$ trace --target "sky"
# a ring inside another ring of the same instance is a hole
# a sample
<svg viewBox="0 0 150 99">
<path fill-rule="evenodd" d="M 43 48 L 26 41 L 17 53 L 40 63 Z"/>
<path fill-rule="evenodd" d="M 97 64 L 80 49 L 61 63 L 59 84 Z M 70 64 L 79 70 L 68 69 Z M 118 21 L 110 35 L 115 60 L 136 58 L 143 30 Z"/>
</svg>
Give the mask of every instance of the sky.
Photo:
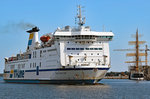
<svg viewBox="0 0 150 99">
<path fill-rule="evenodd" d="M 75 21 L 75 17 L 77 13 L 77 5 L 83 5 L 83 14 L 86 18 L 86 22 L 85 26 L 90 26 L 93 31 L 103 31 L 103 26 L 108 33 L 111 30 L 115 35 L 113 39 L 110 43 L 111 65 L 111 69 L 108 71 L 127 71 L 129 64 L 123 63 L 130 59 L 125 56 L 126 52 L 122 52 L 112 51 L 115 49 L 120 49 L 135 48 L 128 45 L 128 41 L 134 41 L 135 39 L 133 36 L 136 32 L 137 27 L 139 31 L 139 33 L 143 36 L 139 39 L 146 41 L 148 46 L 150 46 L 150 8 L 150 0 L 0 0 L 0 73 L 2 73 L 4 69 L 4 58 L 10 56 L 15 55 L 26 50 L 28 41 L 29 34 L 25 32 L 33 26 L 38 26 L 40 29 L 39 36 L 48 33 L 53 32 L 59 27 L 63 27 L 67 25 L 76 26 Z M 140 46 L 144 48 L 144 45 Z M 147 59 L 150 60 L 150 58 Z"/>
</svg>

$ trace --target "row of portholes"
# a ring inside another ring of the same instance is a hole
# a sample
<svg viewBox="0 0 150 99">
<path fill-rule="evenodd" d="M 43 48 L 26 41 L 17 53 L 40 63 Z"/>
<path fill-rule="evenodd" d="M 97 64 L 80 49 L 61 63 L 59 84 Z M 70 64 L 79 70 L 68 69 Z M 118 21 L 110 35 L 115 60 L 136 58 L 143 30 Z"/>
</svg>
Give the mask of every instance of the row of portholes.
<svg viewBox="0 0 150 99">
<path fill-rule="evenodd" d="M 102 50 L 102 48 L 67 48 L 67 50 Z"/>
</svg>

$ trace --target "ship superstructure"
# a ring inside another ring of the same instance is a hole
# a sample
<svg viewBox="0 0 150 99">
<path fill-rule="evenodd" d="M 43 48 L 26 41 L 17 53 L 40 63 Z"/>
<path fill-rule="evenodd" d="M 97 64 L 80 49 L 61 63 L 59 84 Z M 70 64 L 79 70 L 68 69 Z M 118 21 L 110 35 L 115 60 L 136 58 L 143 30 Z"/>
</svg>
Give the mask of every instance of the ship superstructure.
<svg viewBox="0 0 150 99">
<path fill-rule="evenodd" d="M 85 22 L 85 18 L 82 18 L 81 13 L 81 8 L 79 5 L 79 13 L 77 17 L 79 18 L 78 26 L 76 27 L 65 26 L 64 28 L 57 28 L 55 32 L 53 33 L 46 34 L 41 37 L 40 38 L 41 42 L 39 42 L 38 37 L 38 33 L 39 29 L 36 27 L 31 30 L 27 31 L 30 35 L 26 52 L 18 54 L 15 56 L 7 58 L 5 58 L 5 62 L 4 79 L 7 82 L 12 82 L 35 83 L 96 83 L 102 79 L 105 75 L 107 71 L 110 67 L 109 41 L 111 41 L 114 35 L 112 32 L 101 32 L 91 31 L 90 27 L 88 26 L 83 26 Z"/>
</svg>

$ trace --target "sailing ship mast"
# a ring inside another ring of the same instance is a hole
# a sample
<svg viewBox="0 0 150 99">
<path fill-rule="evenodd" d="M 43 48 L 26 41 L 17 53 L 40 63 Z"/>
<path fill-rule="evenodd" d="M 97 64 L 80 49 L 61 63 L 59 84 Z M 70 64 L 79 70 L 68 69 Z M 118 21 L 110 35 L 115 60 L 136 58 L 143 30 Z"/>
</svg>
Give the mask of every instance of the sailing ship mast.
<svg viewBox="0 0 150 99">
<path fill-rule="evenodd" d="M 140 53 L 139 50 L 139 46 L 140 44 L 144 44 L 146 42 L 144 41 L 139 41 L 138 28 L 136 31 L 136 41 L 129 41 L 129 45 L 135 45 L 135 51 L 137 52 L 133 53 L 127 53 L 126 56 L 131 57 L 135 57 L 135 61 L 128 61 L 125 63 L 135 63 L 135 70 L 136 72 L 140 72 L 139 67 L 139 63 L 148 61 L 146 60 L 147 61 L 142 61 L 140 60 L 140 56 L 146 56 L 146 53 Z"/>
</svg>

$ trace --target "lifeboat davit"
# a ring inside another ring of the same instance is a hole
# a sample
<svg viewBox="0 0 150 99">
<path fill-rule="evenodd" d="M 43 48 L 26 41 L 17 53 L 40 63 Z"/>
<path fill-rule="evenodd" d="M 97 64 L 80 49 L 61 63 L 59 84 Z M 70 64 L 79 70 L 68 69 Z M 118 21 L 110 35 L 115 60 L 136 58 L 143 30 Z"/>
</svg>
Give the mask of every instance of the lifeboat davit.
<svg viewBox="0 0 150 99">
<path fill-rule="evenodd" d="M 41 39 L 40 40 L 45 43 L 46 41 L 47 43 L 50 39 L 50 36 L 43 36 L 39 38 Z"/>
</svg>

